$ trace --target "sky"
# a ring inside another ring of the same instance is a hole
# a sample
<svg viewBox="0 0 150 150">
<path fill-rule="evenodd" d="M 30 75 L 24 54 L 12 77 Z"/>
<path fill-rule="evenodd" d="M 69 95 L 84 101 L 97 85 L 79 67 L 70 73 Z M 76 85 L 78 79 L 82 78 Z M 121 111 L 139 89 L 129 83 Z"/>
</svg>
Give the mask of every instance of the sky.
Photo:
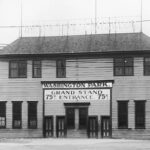
<svg viewBox="0 0 150 150">
<path fill-rule="evenodd" d="M 89 26 L 88 23 L 93 23 L 95 16 L 95 1 L 97 2 L 96 9 L 97 23 L 98 21 L 99 25 L 97 25 L 97 33 L 122 32 L 136 32 L 140 31 L 140 23 L 130 23 L 133 21 L 140 20 L 141 10 L 141 0 L 22 0 L 22 25 L 27 26 L 38 25 L 42 25 L 42 28 L 27 27 L 22 29 L 22 36 L 49 36 L 53 35 L 78 34 L 94 33 L 94 25 Z M 2 26 L 20 26 L 21 22 L 21 0 L 0 0 L 0 44 L 8 44 L 16 39 L 20 37 L 20 28 L 8 27 L 2 28 Z M 142 8 L 143 12 L 143 20 L 150 20 L 150 10 L 149 8 L 150 4 L 150 0 L 142 0 L 143 2 Z M 143 22 L 143 32 L 148 35 L 150 35 L 150 22 Z M 112 24 L 109 29 L 109 21 L 112 22 L 116 21 L 117 22 L 129 21 L 129 23 L 124 23 Z M 63 26 L 63 24 L 68 24 L 68 26 Z M 104 22 L 108 22 L 106 26 Z M 103 22 L 101 25 L 100 22 Z"/>
</svg>

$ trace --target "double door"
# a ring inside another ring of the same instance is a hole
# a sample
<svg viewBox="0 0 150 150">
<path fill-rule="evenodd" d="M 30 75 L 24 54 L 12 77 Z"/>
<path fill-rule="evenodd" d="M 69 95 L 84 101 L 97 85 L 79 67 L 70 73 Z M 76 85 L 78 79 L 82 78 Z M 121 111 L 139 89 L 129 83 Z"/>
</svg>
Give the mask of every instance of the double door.
<svg viewBox="0 0 150 150">
<path fill-rule="evenodd" d="M 44 121 L 44 137 L 53 137 L 53 116 L 45 116 Z"/>
<path fill-rule="evenodd" d="M 111 137 L 111 130 L 110 117 L 108 116 L 102 116 L 101 119 L 101 134 L 102 138 L 107 138 Z"/>
<path fill-rule="evenodd" d="M 63 137 L 61 138 L 66 137 L 67 132 L 66 125 L 66 117 L 64 116 L 57 116 L 56 119 L 56 136 L 60 138 Z"/>
<path fill-rule="evenodd" d="M 87 134 L 89 138 L 97 138 L 98 136 L 98 116 L 88 116 L 88 109 L 86 108 L 81 108 L 76 111 L 74 110 L 76 109 L 68 108 L 66 110 L 66 116 L 56 116 L 56 136 L 59 137 L 66 137 L 67 133 L 67 130 L 71 129 L 75 129 L 76 131 L 83 130 L 87 131 Z M 103 138 L 107 138 L 111 137 L 111 130 L 110 117 L 108 116 L 102 116 L 101 119 L 101 125 L 100 123 L 101 129 L 101 137 Z M 45 116 L 44 121 L 44 136 L 47 137 L 53 137 L 53 116 Z"/>
<path fill-rule="evenodd" d="M 98 138 L 98 117 L 96 116 L 89 116 L 88 119 L 88 131 L 87 131 L 89 139 L 90 138 Z"/>
<path fill-rule="evenodd" d="M 87 129 L 88 113 L 88 108 L 66 108 L 66 117 L 67 129 L 77 129 L 75 130 Z"/>
</svg>

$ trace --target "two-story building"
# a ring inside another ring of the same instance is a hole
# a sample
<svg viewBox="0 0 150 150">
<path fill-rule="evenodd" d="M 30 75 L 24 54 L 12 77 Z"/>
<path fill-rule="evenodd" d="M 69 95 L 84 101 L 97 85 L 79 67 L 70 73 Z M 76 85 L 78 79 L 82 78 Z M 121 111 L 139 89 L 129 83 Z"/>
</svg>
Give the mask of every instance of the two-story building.
<svg viewBox="0 0 150 150">
<path fill-rule="evenodd" d="M 50 137 L 87 138 L 129 138 L 150 139 L 150 37 L 142 33 L 118 33 L 116 34 L 77 35 L 69 36 L 43 37 L 23 37 L 18 39 L 0 51 L 0 137 Z"/>
</svg>

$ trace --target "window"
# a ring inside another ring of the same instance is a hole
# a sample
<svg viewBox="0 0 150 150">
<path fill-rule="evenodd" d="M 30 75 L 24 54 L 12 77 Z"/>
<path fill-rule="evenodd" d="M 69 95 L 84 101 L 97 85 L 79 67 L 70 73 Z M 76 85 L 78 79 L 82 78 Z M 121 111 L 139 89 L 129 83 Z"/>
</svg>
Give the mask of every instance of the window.
<svg viewBox="0 0 150 150">
<path fill-rule="evenodd" d="M 118 128 L 128 128 L 128 101 L 118 101 Z"/>
<path fill-rule="evenodd" d="M 0 102 L 0 128 L 6 128 L 6 102 Z"/>
<path fill-rule="evenodd" d="M 27 76 L 27 62 L 22 60 L 20 61 L 10 61 L 9 64 L 9 77 L 12 78 L 26 78 Z"/>
<path fill-rule="evenodd" d="M 144 58 L 144 75 L 146 76 L 150 75 L 150 58 Z"/>
<path fill-rule="evenodd" d="M 41 61 L 37 60 L 33 60 L 35 61 L 32 61 L 32 67 L 33 71 L 32 69 L 33 76 L 32 74 L 33 78 L 41 78 Z"/>
<path fill-rule="evenodd" d="M 32 101 L 28 102 L 28 127 L 29 129 L 33 129 L 37 128 L 37 102 L 32 102 L 34 101 L 30 102 Z"/>
<path fill-rule="evenodd" d="M 22 124 L 22 102 L 13 102 L 13 127 L 14 129 L 21 128 Z"/>
<path fill-rule="evenodd" d="M 65 78 L 66 76 L 66 60 L 62 59 L 60 59 L 56 61 L 56 74 L 57 78 Z"/>
<path fill-rule="evenodd" d="M 145 101 L 135 101 L 135 128 L 140 129 L 145 128 Z"/>
<path fill-rule="evenodd" d="M 133 74 L 133 58 L 115 58 L 114 61 L 114 75 L 117 76 L 132 76 Z"/>
</svg>

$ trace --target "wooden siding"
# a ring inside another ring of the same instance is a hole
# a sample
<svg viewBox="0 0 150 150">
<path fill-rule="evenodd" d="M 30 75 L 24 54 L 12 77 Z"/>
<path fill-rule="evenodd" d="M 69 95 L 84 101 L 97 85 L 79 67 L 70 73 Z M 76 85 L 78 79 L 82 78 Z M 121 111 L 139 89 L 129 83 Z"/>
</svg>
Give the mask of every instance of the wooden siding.
<svg viewBox="0 0 150 150">
<path fill-rule="evenodd" d="M 28 78 L 21 79 L 17 78 L 9 79 L 8 75 L 9 73 L 8 69 L 9 65 L 8 61 L 0 61 L 0 101 L 7 101 L 6 106 L 6 129 L 0 129 L 0 137 L 42 137 L 42 124 L 43 118 L 42 113 L 43 109 L 43 103 L 42 98 L 43 100 L 42 92 L 43 94 L 42 89 L 40 81 L 42 79 L 32 79 L 32 68 L 31 61 L 28 61 L 27 69 L 28 71 L 27 72 Z M 12 101 L 22 101 L 22 129 L 16 129 L 18 130 L 12 129 Z M 37 113 L 38 120 L 38 125 L 37 129 L 28 129 L 28 101 L 38 101 L 37 108 L 38 115 Z"/>
<path fill-rule="evenodd" d="M 150 138 L 150 81 L 149 76 L 143 76 L 143 57 L 134 57 L 134 76 L 121 77 L 113 76 L 113 58 L 87 59 L 75 59 L 66 61 L 66 78 L 56 78 L 56 64 L 55 60 L 42 60 L 42 78 L 32 78 L 32 61 L 28 59 L 27 71 L 27 78 L 21 79 L 8 79 L 8 70 L 9 66 L 8 61 L 0 61 L 0 101 L 7 101 L 6 106 L 6 112 L 7 116 L 6 121 L 6 129 L 0 129 L 0 137 L 9 137 L 9 135 L 16 137 L 42 137 L 43 107 L 43 93 L 42 88 L 41 81 L 65 81 L 100 80 L 114 80 L 112 91 L 112 109 L 113 107 L 112 119 L 113 137 L 120 137 L 135 138 L 139 135 L 142 135 L 143 138 Z M 134 120 L 135 120 L 134 107 L 134 100 L 146 100 L 146 129 L 144 130 L 135 129 Z M 129 115 L 128 117 L 129 129 L 120 130 L 117 126 L 117 100 L 129 100 L 128 107 Z M 27 112 L 27 101 L 38 101 L 38 129 L 31 130 L 28 129 L 27 124 L 28 117 Z M 22 106 L 22 129 L 18 129 L 16 135 L 16 130 L 12 128 L 12 101 L 23 101 Z M 98 119 L 100 123 L 100 115 L 109 115 L 109 103 L 105 103 L 96 101 L 92 101 L 89 110 L 89 115 L 98 115 Z M 54 128 L 56 121 L 55 115 L 65 115 L 65 110 L 63 104 L 63 100 L 61 103 L 57 101 L 50 104 L 46 105 L 48 112 L 46 112 L 46 115 L 54 115 Z"/>
<path fill-rule="evenodd" d="M 45 81 L 45 80 L 52 81 L 59 80 L 57 81 L 66 80 L 102 80 L 113 79 L 113 59 L 111 58 L 102 58 L 100 59 L 75 59 L 67 60 L 66 63 L 66 78 L 56 78 L 56 64 L 55 60 L 43 60 L 42 65 L 42 80 Z"/>
<path fill-rule="evenodd" d="M 143 58 L 141 57 L 137 57 L 135 58 L 134 59 L 134 76 L 122 77 L 114 77 L 114 81 L 112 99 L 112 111 L 113 109 L 112 115 L 112 119 L 113 137 L 120 138 L 134 138 L 143 139 L 150 138 L 150 91 L 150 83 L 149 76 L 144 76 L 143 73 Z M 146 114 L 145 119 L 145 123 L 146 129 L 135 129 L 135 100 L 146 100 L 146 104 L 145 113 Z M 117 119 L 118 114 L 117 109 L 118 105 L 117 103 L 118 99 L 119 101 L 124 100 L 129 100 L 128 105 L 128 129 L 118 129 L 118 117 Z"/>
<path fill-rule="evenodd" d="M 56 64 L 55 60 L 42 60 L 42 78 L 32 78 L 32 61 L 30 60 L 27 61 L 27 78 L 17 78 L 9 79 L 8 75 L 9 73 L 8 69 L 9 65 L 8 60 L 4 61 L 0 61 L 0 101 L 7 101 L 6 106 L 6 117 L 7 115 L 6 122 L 6 129 L 0 129 L 0 137 L 4 137 L 4 133 L 8 134 L 12 133 L 12 136 L 17 137 L 21 136 L 24 137 L 29 137 L 31 136 L 30 132 L 35 134 L 32 136 L 42 137 L 43 107 L 43 94 L 41 82 L 42 81 L 70 80 L 96 80 L 113 79 L 113 74 L 112 63 L 113 59 L 109 59 L 81 59 L 67 60 L 66 63 L 67 68 L 66 69 L 66 78 L 56 78 Z M 12 101 L 23 101 L 22 106 L 22 129 L 19 130 L 18 134 L 15 135 L 16 130 L 12 129 Z M 38 101 L 38 128 L 32 131 L 28 129 L 28 111 L 27 113 L 28 108 L 27 101 Z M 104 104 L 94 101 L 90 103 L 92 107 L 89 108 L 89 115 L 98 115 L 100 120 L 100 115 L 109 115 L 109 103 Z M 50 105 L 46 105 L 50 111 L 48 114 L 55 116 L 57 115 L 61 115 L 65 114 L 65 110 L 62 102 L 54 102 Z M 56 121 L 54 116 L 54 118 L 54 128 Z"/>
</svg>

